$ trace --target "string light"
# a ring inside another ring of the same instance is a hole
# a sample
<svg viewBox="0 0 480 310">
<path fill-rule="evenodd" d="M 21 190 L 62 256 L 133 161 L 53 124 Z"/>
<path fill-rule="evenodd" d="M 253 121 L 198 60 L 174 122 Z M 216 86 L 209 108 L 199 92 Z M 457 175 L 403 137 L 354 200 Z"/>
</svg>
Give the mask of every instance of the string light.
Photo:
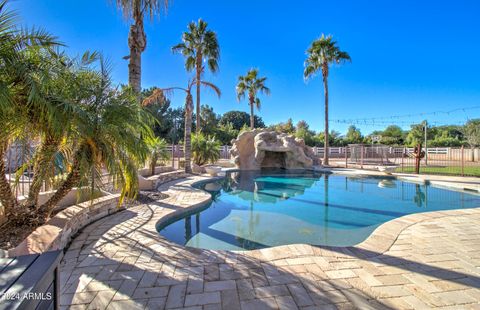
<svg viewBox="0 0 480 310">
<path fill-rule="evenodd" d="M 363 124 L 377 124 L 379 125 L 389 123 L 387 124 L 391 124 L 391 121 L 386 120 L 395 120 L 403 118 L 409 118 L 430 116 L 445 115 L 449 115 L 456 112 L 463 111 L 466 115 L 468 120 L 469 118 L 466 110 L 471 110 L 480 109 L 480 106 L 472 106 L 470 107 L 465 107 L 453 109 L 448 111 L 444 111 L 422 112 L 414 114 L 393 115 L 389 116 L 377 117 L 366 118 L 350 119 L 333 119 L 329 121 L 336 123 L 351 124 L 360 124 L 360 122 Z M 396 125 L 397 124 L 402 122 L 395 121 Z M 406 122 L 404 123 L 412 124 L 412 122 Z"/>
</svg>

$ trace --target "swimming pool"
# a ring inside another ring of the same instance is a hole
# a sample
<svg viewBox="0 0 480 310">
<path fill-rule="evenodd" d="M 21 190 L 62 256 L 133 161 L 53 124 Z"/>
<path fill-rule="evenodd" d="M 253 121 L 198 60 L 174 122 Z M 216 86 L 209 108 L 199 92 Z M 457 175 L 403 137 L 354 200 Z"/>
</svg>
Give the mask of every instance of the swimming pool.
<svg viewBox="0 0 480 310">
<path fill-rule="evenodd" d="M 392 177 L 366 177 L 328 174 L 310 171 L 263 170 L 261 171 L 239 171 L 227 173 L 224 179 L 197 184 L 197 186 L 211 193 L 214 201 L 201 209 L 165 223 L 157 228 L 162 236 L 178 244 L 204 249 L 250 250 L 288 244 L 305 243 L 314 245 L 349 246 L 363 242 L 381 223 L 409 214 L 423 212 L 476 207 L 480 205 L 480 196 L 466 192 L 452 191 L 423 184 L 418 184 L 398 180 Z"/>
</svg>

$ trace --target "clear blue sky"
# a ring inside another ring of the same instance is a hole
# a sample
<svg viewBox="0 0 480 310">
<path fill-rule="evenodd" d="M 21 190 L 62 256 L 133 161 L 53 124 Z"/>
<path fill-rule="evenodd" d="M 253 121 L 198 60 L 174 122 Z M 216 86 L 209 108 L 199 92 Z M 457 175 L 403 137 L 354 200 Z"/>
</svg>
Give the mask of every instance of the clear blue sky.
<svg viewBox="0 0 480 310">
<path fill-rule="evenodd" d="M 323 128 L 323 89 L 321 77 L 305 83 L 302 76 L 305 51 L 313 39 L 324 33 L 334 35 L 342 49 L 350 53 L 353 63 L 332 68 L 329 79 L 331 119 L 353 119 L 438 111 L 480 105 L 480 1 L 417 1 L 413 0 L 345 1 L 300 0 L 294 1 L 268 0 L 251 0 L 239 1 L 211 0 L 199 1 L 173 0 L 167 15 L 146 24 L 148 47 L 143 56 L 143 87 L 185 85 L 190 75 L 184 71 L 183 57 L 171 53 L 171 47 L 179 41 L 187 23 L 200 17 L 207 21 L 211 29 L 217 32 L 221 50 L 220 72 L 206 77 L 224 91 L 221 100 L 205 92 L 201 102 L 213 106 L 218 114 L 234 109 L 249 112 L 247 102 L 236 102 L 235 86 L 238 75 L 243 74 L 251 67 L 258 67 L 261 74 L 266 75 L 272 92 L 271 97 L 262 97 L 262 108 L 259 114 L 267 124 L 284 121 L 290 117 L 296 122 L 304 118 L 315 131 Z M 69 54 L 79 54 L 86 50 L 101 50 L 114 64 L 113 78 L 118 82 L 127 83 L 127 62 L 121 58 L 128 54 L 127 38 L 130 21 L 126 21 L 110 0 L 16 0 L 10 5 L 20 13 L 24 25 L 41 26 L 59 37 L 67 45 Z M 468 118 L 480 117 L 480 108 L 448 114 L 429 115 L 428 120 L 442 123 L 462 123 Z M 422 120 L 424 116 L 400 118 L 402 127 L 407 128 L 409 123 Z M 382 125 L 358 125 L 364 133 L 386 126 Z M 331 128 L 344 132 L 349 124 L 339 124 L 332 121 Z M 183 96 L 179 94 L 173 98 L 173 106 L 183 105 Z"/>
</svg>

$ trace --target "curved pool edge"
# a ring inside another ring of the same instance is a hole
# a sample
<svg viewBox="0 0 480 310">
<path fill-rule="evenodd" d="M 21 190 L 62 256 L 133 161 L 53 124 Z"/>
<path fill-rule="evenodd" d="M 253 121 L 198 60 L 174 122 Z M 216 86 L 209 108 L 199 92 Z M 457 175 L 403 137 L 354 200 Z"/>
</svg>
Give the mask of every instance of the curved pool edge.
<svg viewBox="0 0 480 310">
<path fill-rule="evenodd" d="M 410 214 L 385 222 L 378 227 L 362 242 L 354 246 L 343 247 L 355 253 L 359 257 L 368 257 L 368 258 L 383 254 L 388 251 L 398 238 L 402 232 L 411 226 L 424 222 L 441 218 L 449 217 L 453 217 L 461 215 L 480 214 L 479 208 L 469 208 L 465 209 L 458 209 L 450 210 L 434 211 Z"/>
<path fill-rule="evenodd" d="M 182 246 L 169 241 L 155 231 L 155 223 L 167 213 L 176 213 L 173 202 L 176 197 L 167 197 L 159 200 L 135 205 L 90 224 L 70 244 L 59 267 L 60 275 L 60 289 L 63 307 L 96 307 L 106 301 L 109 307 L 126 308 L 134 306 L 163 305 L 172 293 L 181 298 L 180 306 L 184 306 L 187 299 L 216 295 L 217 301 L 210 306 L 227 309 L 232 307 L 224 303 L 224 298 L 236 297 L 231 304 L 252 308 L 256 305 L 265 306 L 303 296 L 311 296 L 313 307 L 344 308 L 379 308 L 398 309 L 448 307 L 457 309 L 476 306 L 478 302 L 478 274 L 475 269 L 479 252 L 473 249 L 480 240 L 476 229 L 480 224 L 480 209 L 462 210 L 462 215 L 458 217 L 458 211 L 436 219 L 425 218 L 403 230 L 388 252 L 370 259 L 364 259 L 351 248 L 324 248 L 301 244 L 282 246 L 261 250 L 238 252 L 219 250 L 206 250 Z M 179 200 L 195 202 L 203 201 L 206 196 L 202 191 L 195 191 L 196 199 L 188 198 L 189 183 L 208 178 L 191 175 L 184 179 L 169 183 L 176 187 L 169 192 L 182 194 Z M 281 285 L 286 295 L 277 300 L 269 296 L 257 296 L 257 291 L 269 291 L 271 287 L 278 289 Z M 440 299 L 440 295 L 452 298 L 452 285 L 462 285 L 457 295 L 471 299 L 468 304 L 463 300 Z M 377 281 L 394 278 L 409 279 L 404 284 L 394 285 Z M 435 285 L 436 290 L 426 291 L 424 283 Z M 165 194 L 169 190 L 168 186 L 158 188 Z M 213 287 L 225 290 L 212 292 Z M 241 294 L 255 299 L 242 298 Z M 155 297 L 160 291 L 163 297 Z M 399 291 L 405 296 L 399 298 Z M 123 285 L 116 286 L 117 281 Z M 448 262 L 442 262 L 448 257 Z"/>
<path fill-rule="evenodd" d="M 210 177 L 197 175 L 193 175 L 189 178 L 184 178 L 163 184 L 157 187 L 156 191 L 164 193 L 169 197 L 176 197 L 177 204 L 172 204 L 171 200 L 169 204 L 172 208 L 173 212 L 168 212 L 158 218 L 154 216 L 155 220 L 154 226 L 158 234 L 158 227 L 168 225 L 168 222 L 171 222 L 181 218 L 186 214 L 197 211 L 207 205 L 212 201 L 211 195 L 207 192 L 194 186 L 202 183 L 212 181 L 223 177 Z M 189 198 L 183 199 L 186 192 L 194 192 L 203 193 L 193 201 Z M 161 200 L 158 202 L 162 203 L 165 201 Z M 166 239 L 159 235 L 161 238 Z"/>
<path fill-rule="evenodd" d="M 174 211 L 159 217 L 153 216 L 155 232 L 162 241 L 180 248 L 202 252 L 235 253 L 264 259 L 266 261 L 272 261 L 286 259 L 297 258 L 319 254 L 324 255 L 325 252 L 342 253 L 348 256 L 371 258 L 382 254 L 388 251 L 398 238 L 403 231 L 413 225 L 427 221 L 445 217 L 474 214 L 480 214 L 480 208 L 475 208 L 435 211 L 411 214 L 396 218 L 384 223 L 379 226 L 363 241 L 357 245 L 341 247 L 313 245 L 309 244 L 293 244 L 270 247 L 261 249 L 236 251 L 234 250 L 213 250 L 190 247 L 181 245 L 173 242 L 160 235 L 156 228 L 168 221 L 176 220 L 182 217 L 185 213 L 194 212 L 211 202 L 211 195 L 207 192 L 194 186 L 199 184 L 217 179 L 221 179 L 223 177 L 213 177 L 196 175 L 191 178 L 181 179 L 179 183 L 181 191 L 175 185 L 171 185 L 172 182 L 163 184 L 156 189 L 160 191 L 164 191 L 170 196 L 181 196 L 185 194 L 185 190 L 203 193 L 203 198 L 196 201 L 190 201 L 189 205 L 181 204 L 175 206 Z"/>
</svg>

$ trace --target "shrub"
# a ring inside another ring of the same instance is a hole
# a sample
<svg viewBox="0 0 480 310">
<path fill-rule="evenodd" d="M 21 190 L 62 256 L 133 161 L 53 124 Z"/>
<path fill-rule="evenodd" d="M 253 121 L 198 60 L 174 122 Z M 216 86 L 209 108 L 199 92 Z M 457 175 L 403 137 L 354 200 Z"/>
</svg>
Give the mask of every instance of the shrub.
<svg viewBox="0 0 480 310">
<path fill-rule="evenodd" d="M 151 171 L 151 175 L 155 175 L 155 168 L 159 160 L 165 160 L 169 159 L 170 155 L 168 151 L 167 150 L 167 144 L 166 140 L 158 137 L 149 137 L 145 140 L 149 148 L 150 153 L 149 158 L 150 161 L 149 164 Z"/>
<path fill-rule="evenodd" d="M 221 146 L 219 142 L 212 137 L 206 136 L 201 133 L 192 135 L 191 145 L 194 163 L 201 166 L 207 163 L 213 163 L 217 161 L 220 157 L 220 148 Z"/>
</svg>

